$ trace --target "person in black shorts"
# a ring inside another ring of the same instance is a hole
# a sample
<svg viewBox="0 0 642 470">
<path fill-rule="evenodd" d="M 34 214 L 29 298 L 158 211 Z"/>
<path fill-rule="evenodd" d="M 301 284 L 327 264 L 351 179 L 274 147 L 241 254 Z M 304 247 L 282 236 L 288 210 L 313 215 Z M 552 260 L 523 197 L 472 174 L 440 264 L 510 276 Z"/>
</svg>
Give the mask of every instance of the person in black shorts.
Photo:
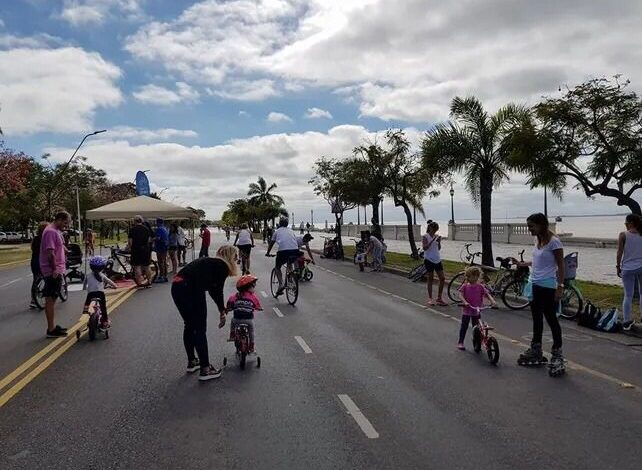
<svg viewBox="0 0 642 470">
<path fill-rule="evenodd" d="M 150 243 L 152 236 L 151 231 L 144 225 L 142 216 L 138 215 L 134 219 L 134 224 L 129 231 L 128 240 L 128 247 L 131 256 L 130 263 L 134 269 L 135 279 L 136 283 L 140 286 L 151 286 L 152 275 L 150 267 L 151 260 Z"/>
<path fill-rule="evenodd" d="M 279 222 L 279 227 L 274 233 L 270 241 L 266 255 L 269 256 L 272 248 L 276 243 L 279 247 L 277 252 L 275 266 L 277 270 L 277 276 L 280 286 L 276 294 L 278 296 L 282 294 L 284 289 L 283 276 L 281 271 L 281 267 L 289 262 L 294 263 L 299 256 L 299 247 L 296 235 L 289 227 L 289 220 L 283 217 Z"/>
<path fill-rule="evenodd" d="M 248 228 L 248 224 L 243 223 L 240 228 L 235 237 L 234 246 L 238 247 L 240 257 L 242 258 L 241 263 L 243 267 L 243 275 L 250 273 L 250 260 L 251 250 L 254 245 L 254 241 L 252 233 Z"/>
</svg>

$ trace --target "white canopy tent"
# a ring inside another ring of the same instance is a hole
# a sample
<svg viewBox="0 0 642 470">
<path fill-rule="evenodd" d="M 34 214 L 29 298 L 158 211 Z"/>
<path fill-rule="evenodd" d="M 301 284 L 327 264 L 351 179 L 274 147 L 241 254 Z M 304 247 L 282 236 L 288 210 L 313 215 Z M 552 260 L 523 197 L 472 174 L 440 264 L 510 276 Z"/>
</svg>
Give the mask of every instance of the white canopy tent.
<svg viewBox="0 0 642 470">
<path fill-rule="evenodd" d="M 98 208 L 87 211 L 86 216 L 87 220 L 119 221 L 133 219 L 136 215 L 140 215 L 146 219 L 151 220 L 158 218 L 170 220 L 176 220 L 193 219 L 197 218 L 193 210 L 186 208 L 164 201 L 146 196 L 138 196 L 132 198 L 108 204 Z"/>
</svg>

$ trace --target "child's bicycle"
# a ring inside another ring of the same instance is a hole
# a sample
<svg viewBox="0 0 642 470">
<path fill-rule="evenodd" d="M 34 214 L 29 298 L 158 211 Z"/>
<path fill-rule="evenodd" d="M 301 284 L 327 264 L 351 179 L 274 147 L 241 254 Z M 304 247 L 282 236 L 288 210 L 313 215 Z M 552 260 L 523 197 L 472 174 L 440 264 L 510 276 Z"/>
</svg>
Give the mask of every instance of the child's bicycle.
<svg viewBox="0 0 642 470">
<path fill-rule="evenodd" d="M 299 275 L 300 280 L 308 282 L 312 280 L 314 275 L 313 271 L 310 269 L 309 265 L 311 262 L 311 260 L 306 258 L 307 259 L 301 260 L 302 259 L 297 260 L 297 264 L 296 271 Z"/>
<path fill-rule="evenodd" d="M 85 328 L 81 331 L 88 331 L 88 336 L 90 341 L 94 341 L 96 338 L 99 332 L 103 333 L 105 339 L 109 339 L 109 328 L 100 328 L 100 322 L 102 314 L 99 299 L 94 298 L 90 300 L 89 311 L 89 318 Z M 76 331 L 76 336 L 77 340 L 80 339 L 81 333 L 80 329 Z"/>
<path fill-rule="evenodd" d="M 249 349 L 250 345 L 249 336 L 249 326 L 245 323 L 237 323 L 234 328 L 234 342 L 236 350 L 236 354 L 239 359 L 239 363 L 241 370 L 245 369 L 247 357 L 250 352 Z M 261 364 L 261 360 L 260 356 L 256 356 L 256 367 L 260 368 Z M 227 357 L 224 357 L 223 362 L 223 366 L 227 366 Z"/>
<path fill-rule="evenodd" d="M 473 327 L 473 332 L 472 336 L 473 348 L 476 353 L 479 353 L 484 346 L 489 360 L 491 364 L 497 364 L 500 355 L 498 341 L 488 332 L 495 329 L 484 322 L 480 316 L 478 324 Z M 471 307 L 479 313 L 484 310 L 491 308 L 492 307 Z"/>
</svg>

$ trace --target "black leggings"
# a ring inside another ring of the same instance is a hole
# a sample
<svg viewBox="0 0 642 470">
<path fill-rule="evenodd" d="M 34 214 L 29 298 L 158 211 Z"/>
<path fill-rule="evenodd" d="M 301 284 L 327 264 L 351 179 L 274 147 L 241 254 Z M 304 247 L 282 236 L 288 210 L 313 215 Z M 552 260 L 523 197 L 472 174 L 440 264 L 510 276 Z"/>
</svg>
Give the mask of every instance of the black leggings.
<svg viewBox="0 0 642 470">
<path fill-rule="evenodd" d="M 204 247 L 202 246 L 199 252 L 199 258 L 208 257 L 209 257 L 209 247 Z"/>
<path fill-rule="evenodd" d="M 475 326 L 478 324 L 480 316 L 474 316 L 474 317 L 467 315 L 462 315 L 461 325 L 460 329 L 459 338 L 459 343 L 463 343 L 469 324 L 469 322 L 472 322 L 472 325 Z"/>
<path fill-rule="evenodd" d="M 176 282 L 172 284 L 171 293 L 176 306 L 184 322 L 183 342 L 189 362 L 195 359 L 195 351 L 198 356 L 201 367 L 209 366 L 208 345 L 206 333 L 207 325 L 207 313 L 206 294 L 202 291 L 190 288 L 186 282 Z"/>
<path fill-rule="evenodd" d="M 557 309 L 558 305 L 555 299 L 555 289 L 543 287 L 537 285 L 533 285 L 532 290 L 532 294 L 533 298 L 531 303 L 531 307 L 533 323 L 533 332 L 532 343 L 542 344 L 543 323 L 544 316 L 551 330 L 553 340 L 553 348 L 562 348 L 562 335 L 561 328 L 557 316 Z"/>
<path fill-rule="evenodd" d="M 89 292 L 86 298 L 84 306 L 86 310 L 89 306 L 93 299 L 98 299 L 101 311 L 101 321 L 107 321 L 108 317 L 106 300 L 104 292 L 98 291 L 93 292 Z"/>
</svg>

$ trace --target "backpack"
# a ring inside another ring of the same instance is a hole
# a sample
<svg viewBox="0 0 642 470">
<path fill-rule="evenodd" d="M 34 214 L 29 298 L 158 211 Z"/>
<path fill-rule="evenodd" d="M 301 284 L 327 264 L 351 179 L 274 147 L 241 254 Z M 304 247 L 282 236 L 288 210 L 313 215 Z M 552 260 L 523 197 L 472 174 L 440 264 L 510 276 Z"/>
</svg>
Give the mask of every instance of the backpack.
<svg viewBox="0 0 642 470">
<path fill-rule="evenodd" d="M 583 311 L 578 315 L 577 320 L 578 325 L 581 326 L 587 327 L 592 329 L 596 329 L 598 323 L 602 316 L 601 309 L 588 301 Z"/>
<path fill-rule="evenodd" d="M 601 331 L 608 332 L 616 332 L 619 328 L 618 316 L 618 312 L 616 308 L 612 306 L 600 319 L 597 325 L 597 329 Z"/>
</svg>

